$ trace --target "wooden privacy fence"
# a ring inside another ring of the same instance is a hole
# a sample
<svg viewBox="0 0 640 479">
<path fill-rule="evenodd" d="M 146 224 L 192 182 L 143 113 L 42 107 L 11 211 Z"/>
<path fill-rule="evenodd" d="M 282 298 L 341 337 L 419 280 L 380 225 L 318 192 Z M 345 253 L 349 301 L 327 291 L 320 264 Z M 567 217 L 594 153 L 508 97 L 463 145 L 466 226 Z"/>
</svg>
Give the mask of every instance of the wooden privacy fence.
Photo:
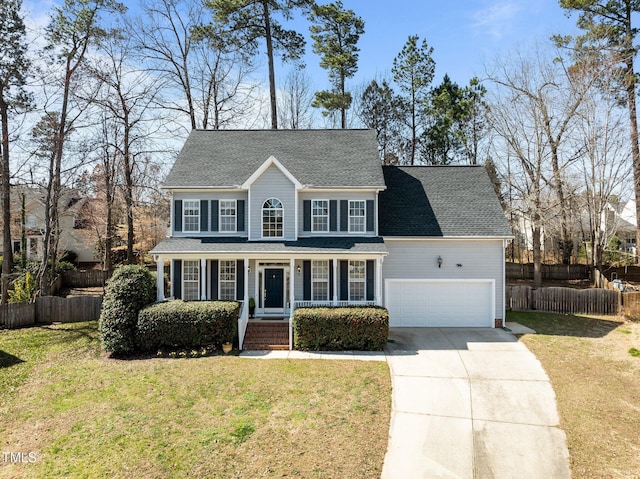
<svg viewBox="0 0 640 479">
<path fill-rule="evenodd" d="M 586 279 L 590 279 L 590 266 L 580 264 L 566 265 L 557 265 L 541 264 L 541 271 L 542 279 L 551 280 L 563 280 Z M 505 266 L 506 279 L 517 279 L 528 280 L 533 279 L 534 273 L 534 265 L 531 263 L 513 263 L 507 262 Z"/>
<path fill-rule="evenodd" d="M 112 272 L 99 270 L 73 271 L 65 271 L 63 274 L 63 281 L 65 286 L 72 287 L 96 287 L 103 286 L 110 277 Z"/>
<path fill-rule="evenodd" d="M 535 289 L 528 286 L 512 286 L 506 288 L 506 301 L 507 309 L 523 311 L 534 310 L 561 313 L 610 314 L 617 314 L 621 311 L 622 303 L 621 293 L 618 291 L 596 288 L 580 290 L 571 288 L 553 287 Z"/>
<path fill-rule="evenodd" d="M 102 296 L 82 296 L 66 298 L 51 296 L 37 297 L 35 304 L 14 304 L 0 305 L 0 327 L 12 329 L 32 325 L 36 323 L 69 322 L 91 321 L 99 319 L 102 302 Z"/>
</svg>

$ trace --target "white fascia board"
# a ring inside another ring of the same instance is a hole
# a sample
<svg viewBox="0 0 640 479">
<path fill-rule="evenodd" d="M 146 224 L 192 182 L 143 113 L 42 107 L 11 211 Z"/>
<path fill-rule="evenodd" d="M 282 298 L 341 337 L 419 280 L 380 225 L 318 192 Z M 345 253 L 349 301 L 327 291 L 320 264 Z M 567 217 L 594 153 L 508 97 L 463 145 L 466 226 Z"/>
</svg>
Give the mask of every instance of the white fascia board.
<svg viewBox="0 0 640 479">
<path fill-rule="evenodd" d="M 364 186 L 360 187 L 350 186 L 324 186 L 304 185 L 302 191 L 307 192 L 331 192 L 335 191 L 346 192 L 359 192 L 368 191 L 377 193 L 386 189 L 386 187 L 382 187 Z"/>
<path fill-rule="evenodd" d="M 162 186 L 161 189 L 165 191 L 170 191 L 173 193 L 188 193 L 209 192 L 213 191 L 220 192 L 231 192 L 244 191 L 240 184 L 235 186 L 213 187 L 198 186 L 190 187 L 179 186 L 179 187 L 166 186 Z"/>
<path fill-rule="evenodd" d="M 314 259 L 340 259 L 344 260 L 365 259 L 376 259 L 388 255 L 388 252 L 352 253 L 334 253 L 330 252 L 324 253 L 319 253 L 315 252 L 309 253 L 297 253 L 293 254 L 270 252 L 254 252 L 250 253 L 241 251 L 220 253 L 210 252 L 205 253 L 192 251 L 176 252 L 153 251 L 152 255 L 167 260 L 175 259 L 194 260 L 203 258 L 208 259 L 233 259 L 244 258 L 252 260 L 261 260 L 268 261 L 272 260 L 285 261 L 291 259 L 299 260 Z"/>
<path fill-rule="evenodd" d="M 426 237 L 410 236 L 406 237 L 394 236 L 383 236 L 384 242 L 391 241 L 441 241 L 445 240 L 448 241 L 463 241 L 467 240 L 480 241 L 513 240 L 514 236 L 494 236 L 496 237 L 488 236 L 453 236 L 431 237 Z"/>
<path fill-rule="evenodd" d="M 239 188 L 245 189 L 249 189 L 252 184 L 271 166 L 274 165 L 293 183 L 296 189 L 302 189 L 303 186 L 274 156 L 270 156 Z"/>
</svg>

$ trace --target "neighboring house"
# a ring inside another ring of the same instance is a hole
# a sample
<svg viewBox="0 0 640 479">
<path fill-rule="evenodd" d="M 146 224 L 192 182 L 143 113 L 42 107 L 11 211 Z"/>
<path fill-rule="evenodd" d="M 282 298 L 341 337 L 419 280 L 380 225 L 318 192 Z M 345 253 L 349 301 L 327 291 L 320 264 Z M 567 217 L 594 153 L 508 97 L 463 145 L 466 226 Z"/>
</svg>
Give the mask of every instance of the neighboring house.
<svg viewBox="0 0 640 479">
<path fill-rule="evenodd" d="M 609 203 L 606 208 L 603 220 L 603 230 L 608 231 L 612 231 L 614 235 L 620 239 L 620 245 L 622 250 L 632 255 L 636 255 L 636 233 L 637 229 L 636 210 L 636 203 L 633 199 L 626 202 L 620 203 L 616 205 Z"/>
<path fill-rule="evenodd" d="M 21 253 L 22 207 L 22 194 L 25 198 L 25 211 L 26 255 L 28 260 L 39 260 L 42 256 L 45 225 L 45 192 L 42 188 L 22 186 L 12 186 L 11 194 L 12 242 L 12 249 L 14 253 Z M 94 256 L 94 249 L 95 239 L 91 232 L 80 227 L 79 220 L 86 201 L 75 189 L 64 189 L 60 199 L 60 216 L 59 220 L 60 228 L 59 250 L 60 254 L 66 250 L 75 252 L 78 256 L 77 262 L 90 262 L 99 261 Z M 0 234 L 0 248 L 2 248 L 3 241 Z"/>
<path fill-rule="evenodd" d="M 192 132 L 163 185 L 172 195 L 171 234 L 151 251 L 158 263 L 159 281 L 163 277 L 165 260 L 170 263 L 171 297 L 189 300 L 226 299 L 244 301 L 255 297 L 257 317 L 289 317 L 295 307 L 315 305 L 383 305 L 390 310 L 390 326 L 502 326 L 504 318 L 504 248 L 512 235 L 485 168 L 476 166 L 411 167 L 381 166 L 378 156 L 375 133 L 370 130 L 310 130 L 212 131 L 196 130 Z M 164 300 L 163 288 L 159 288 L 158 300 Z M 246 322 L 246 307 L 241 319 Z"/>
</svg>

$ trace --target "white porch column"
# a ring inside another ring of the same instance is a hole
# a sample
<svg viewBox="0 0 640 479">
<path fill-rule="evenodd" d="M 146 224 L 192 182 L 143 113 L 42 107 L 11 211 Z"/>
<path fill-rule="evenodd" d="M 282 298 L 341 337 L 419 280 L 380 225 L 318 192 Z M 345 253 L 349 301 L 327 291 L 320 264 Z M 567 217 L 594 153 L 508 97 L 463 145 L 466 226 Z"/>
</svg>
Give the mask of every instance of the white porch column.
<svg viewBox="0 0 640 479">
<path fill-rule="evenodd" d="M 294 307 L 295 295 L 295 280 L 296 272 L 295 265 L 295 261 L 292 257 L 290 260 L 290 271 L 289 275 L 290 279 L 290 283 L 289 288 L 290 286 L 289 297 L 290 311 L 292 311 Z"/>
<path fill-rule="evenodd" d="M 243 300 L 245 308 L 248 312 L 249 284 L 249 260 L 248 258 L 244 258 L 244 295 Z"/>
<path fill-rule="evenodd" d="M 205 258 L 201 258 L 200 263 L 200 277 L 201 291 L 201 295 L 200 299 L 204 302 L 207 298 L 206 291 L 207 290 L 206 286 L 207 282 L 206 280 L 207 276 L 206 271 L 207 273 L 206 262 L 207 261 Z"/>
<path fill-rule="evenodd" d="M 382 306 L 382 293 L 383 289 L 382 280 L 382 269 L 383 257 L 379 257 L 381 258 L 377 258 L 376 263 L 376 303 L 378 306 Z"/>
<path fill-rule="evenodd" d="M 157 262 L 157 302 L 161 302 L 165 300 L 164 293 L 164 259 L 158 256 L 156 260 Z"/>
<path fill-rule="evenodd" d="M 337 273 L 338 269 L 337 267 L 338 263 L 338 259 L 334 257 L 333 262 L 333 296 L 332 300 L 334 306 L 337 306 L 338 300 L 338 291 L 339 285 Z"/>
</svg>

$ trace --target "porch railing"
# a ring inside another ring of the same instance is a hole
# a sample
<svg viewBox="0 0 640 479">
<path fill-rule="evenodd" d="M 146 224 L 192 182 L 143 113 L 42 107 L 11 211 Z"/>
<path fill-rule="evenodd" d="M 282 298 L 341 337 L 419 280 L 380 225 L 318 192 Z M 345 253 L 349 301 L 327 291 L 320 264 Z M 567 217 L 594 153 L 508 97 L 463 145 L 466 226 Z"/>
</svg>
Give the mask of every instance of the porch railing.
<svg viewBox="0 0 640 479">
<path fill-rule="evenodd" d="M 240 314 L 238 320 L 238 328 L 239 350 L 243 350 L 243 344 L 248 322 L 249 317 L 248 312 L 248 308 L 245 301 L 240 301 L 241 305 Z"/>
<path fill-rule="evenodd" d="M 315 301 L 310 300 L 306 301 L 295 301 L 294 305 L 295 308 L 304 307 L 329 307 L 336 306 L 340 307 L 359 306 L 375 306 L 378 304 L 374 301 L 338 301 L 335 303 L 332 301 Z"/>
</svg>

